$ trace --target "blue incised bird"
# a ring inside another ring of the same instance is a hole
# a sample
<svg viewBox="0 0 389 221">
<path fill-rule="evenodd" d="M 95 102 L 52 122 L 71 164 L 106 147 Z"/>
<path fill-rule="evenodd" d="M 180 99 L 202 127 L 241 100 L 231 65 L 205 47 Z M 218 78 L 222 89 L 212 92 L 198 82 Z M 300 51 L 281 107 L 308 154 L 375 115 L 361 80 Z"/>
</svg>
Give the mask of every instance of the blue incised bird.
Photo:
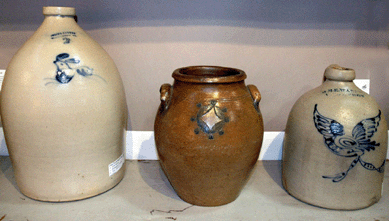
<svg viewBox="0 0 389 221">
<path fill-rule="evenodd" d="M 350 170 L 356 166 L 358 162 L 366 169 L 371 170 L 375 170 L 382 173 L 384 169 L 385 159 L 381 166 L 377 168 L 372 164 L 362 160 L 361 156 L 365 154 L 365 151 L 374 151 L 376 147 L 380 146 L 380 143 L 371 140 L 379 125 L 381 118 L 381 111 L 379 111 L 378 115 L 374 117 L 365 119 L 359 122 L 352 130 L 352 136 L 345 135 L 342 124 L 330 118 L 324 116 L 319 113 L 317 109 L 317 103 L 314 108 L 313 117 L 314 123 L 319 133 L 323 135 L 325 145 L 330 151 L 339 156 L 350 158 L 355 158 L 347 170 L 332 176 L 322 176 L 323 178 L 332 179 L 333 182 L 339 182 L 345 178 Z"/>
</svg>

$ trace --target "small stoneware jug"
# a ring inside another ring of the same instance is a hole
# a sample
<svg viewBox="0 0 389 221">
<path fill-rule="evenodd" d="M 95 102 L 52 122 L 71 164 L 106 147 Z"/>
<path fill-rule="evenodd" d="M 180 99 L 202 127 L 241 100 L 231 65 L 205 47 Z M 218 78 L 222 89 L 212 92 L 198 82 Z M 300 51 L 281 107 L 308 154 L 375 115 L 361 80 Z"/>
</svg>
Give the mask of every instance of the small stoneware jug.
<svg viewBox="0 0 389 221">
<path fill-rule="evenodd" d="M 260 94 L 257 88 L 253 85 L 246 86 L 244 82 L 246 75 L 243 71 L 237 69 L 212 66 L 194 66 L 177 69 L 173 73 L 174 85 L 167 84 L 161 85 L 161 103 L 155 121 L 155 140 L 159 158 L 163 170 L 178 195 L 185 201 L 194 205 L 207 206 L 217 206 L 229 203 L 235 200 L 249 178 L 250 173 L 258 159 L 263 137 L 263 122 L 259 107 Z"/>
<path fill-rule="evenodd" d="M 354 69 L 344 68 L 334 64 L 325 69 L 323 84 L 305 94 L 296 102 L 291 111 L 287 123 L 283 148 L 282 174 L 284 188 L 294 197 L 310 204 L 325 208 L 343 210 L 351 210 L 365 208 L 379 201 L 382 191 L 382 185 L 384 174 L 384 167 L 387 150 L 387 124 L 383 114 L 375 100 L 357 87 L 352 81 L 356 78 Z"/>
<path fill-rule="evenodd" d="M 16 53 L 6 70 L 1 96 L 1 113 L 6 142 L 12 162 L 17 184 L 22 193 L 34 199 L 46 201 L 65 201 L 83 199 L 103 192 L 115 186 L 124 176 L 124 152 L 127 111 L 124 89 L 121 78 L 113 61 L 105 51 L 79 27 L 75 20 L 75 9 L 68 7 L 43 7 L 45 18 L 40 27 Z"/>
</svg>

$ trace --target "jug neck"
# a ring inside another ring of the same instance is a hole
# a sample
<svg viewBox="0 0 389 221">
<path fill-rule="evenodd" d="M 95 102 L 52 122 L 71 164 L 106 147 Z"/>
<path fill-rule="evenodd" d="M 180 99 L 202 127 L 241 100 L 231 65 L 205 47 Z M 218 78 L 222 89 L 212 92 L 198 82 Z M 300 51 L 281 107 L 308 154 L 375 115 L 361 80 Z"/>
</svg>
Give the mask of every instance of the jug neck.
<svg viewBox="0 0 389 221">
<path fill-rule="evenodd" d="M 331 81 L 336 82 L 345 82 L 345 83 L 349 82 L 353 82 L 353 81 L 355 78 L 355 71 L 352 69 L 339 66 L 339 65 L 334 64 L 329 66 L 328 66 L 325 71 L 323 79 L 323 82 Z"/>
<path fill-rule="evenodd" d="M 75 8 L 69 7 L 54 7 L 50 6 L 48 7 L 43 7 L 43 14 L 45 17 L 44 22 L 43 20 L 42 26 L 50 26 L 50 31 L 55 31 L 56 29 L 61 30 L 65 28 L 67 28 L 74 25 L 78 27 L 76 20 L 76 17 Z"/>
</svg>

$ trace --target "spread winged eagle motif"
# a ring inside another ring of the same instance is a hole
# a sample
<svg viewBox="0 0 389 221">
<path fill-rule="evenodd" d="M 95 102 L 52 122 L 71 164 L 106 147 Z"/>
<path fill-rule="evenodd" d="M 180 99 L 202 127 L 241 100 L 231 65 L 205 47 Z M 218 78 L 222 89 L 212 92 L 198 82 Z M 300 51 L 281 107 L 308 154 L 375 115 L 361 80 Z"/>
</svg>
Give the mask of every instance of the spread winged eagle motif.
<svg viewBox="0 0 389 221">
<path fill-rule="evenodd" d="M 360 158 L 367 151 L 374 151 L 376 147 L 380 146 L 380 143 L 371 140 L 379 125 L 381 118 L 381 111 L 379 111 L 378 115 L 374 117 L 365 119 L 359 122 L 352 130 L 352 136 L 345 135 L 342 124 L 333 119 L 324 116 L 319 113 L 317 109 L 317 103 L 314 108 L 313 119 L 318 132 L 323 135 L 325 145 L 330 151 L 339 156 L 350 158 L 355 158 L 347 170 L 343 172 L 330 176 L 322 176 L 323 178 L 332 179 L 333 182 L 338 182 L 344 179 L 347 175 L 349 171 L 359 163 L 366 169 L 380 172 L 380 173 L 384 172 L 385 159 L 379 168 L 377 168 L 372 164 L 364 161 Z"/>
</svg>

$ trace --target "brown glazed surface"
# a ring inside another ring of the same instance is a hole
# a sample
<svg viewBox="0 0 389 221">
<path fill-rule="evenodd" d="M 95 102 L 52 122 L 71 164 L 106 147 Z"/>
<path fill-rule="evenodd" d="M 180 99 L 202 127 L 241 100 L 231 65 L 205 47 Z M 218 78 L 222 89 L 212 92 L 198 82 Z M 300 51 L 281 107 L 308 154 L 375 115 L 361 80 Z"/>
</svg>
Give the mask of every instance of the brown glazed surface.
<svg viewBox="0 0 389 221">
<path fill-rule="evenodd" d="M 249 177 L 250 173 L 258 158 L 263 138 L 263 121 L 259 108 L 260 94 L 256 87 L 252 85 L 246 86 L 244 82 L 246 76 L 244 72 L 236 69 L 207 66 L 195 66 L 175 70 L 173 74 L 174 82 L 173 86 L 164 83 L 161 88 L 161 104 L 156 117 L 155 126 L 155 140 L 161 165 L 170 182 L 177 193 L 183 200 L 195 205 L 206 206 L 216 206 L 226 204 L 236 199 Z"/>
</svg>

